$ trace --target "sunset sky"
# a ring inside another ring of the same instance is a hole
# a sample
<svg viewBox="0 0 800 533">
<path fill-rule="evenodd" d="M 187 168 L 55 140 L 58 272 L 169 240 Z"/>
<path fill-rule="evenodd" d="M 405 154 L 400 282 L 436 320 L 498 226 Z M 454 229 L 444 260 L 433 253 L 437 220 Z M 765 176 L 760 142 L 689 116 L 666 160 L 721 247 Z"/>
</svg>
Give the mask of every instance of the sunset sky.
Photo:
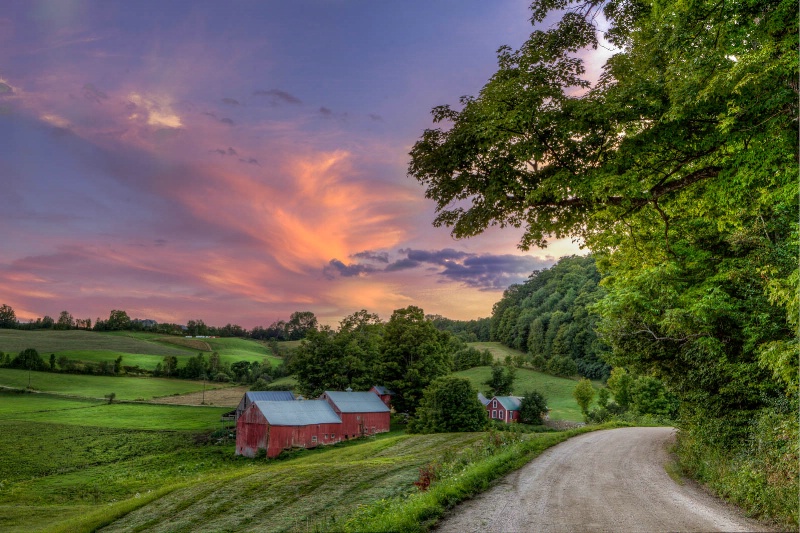
<svg viewBox="0 0 800 533">
<path fill-rule="evenodd" d="M 409 149 L 430 123 L 430 108 L 477 92 L 496 69 L 496 49 L 503 44 L 518 47 L 531 31 L 527 0 L 452 0 L 390 2 L 331 0 L 255 1 L 3 1 L 0 14 L 0 304 L 10 304 L 23 321 L 68 310 L 77 318 L 107 318 L 111 309 L 124 309 L 132 317 L 182 323 L 195 318 L 213 325 L 265 326 L 298 310 L 311 310 L 326 324 L 364 308 L 387 319 L 394 309 L 411 305 L 458 320 L 487 316 L 505 288 L 570 253 L 583 253 L 570 241 L 556 242 L 545 250 L 518 251 L 519 230 L 497 228 L 470 240 L 453 240 L 447 228 L 433 228 L 434 203 L 424 198 L 424 188 L 406 174 Z"/>
</svg>

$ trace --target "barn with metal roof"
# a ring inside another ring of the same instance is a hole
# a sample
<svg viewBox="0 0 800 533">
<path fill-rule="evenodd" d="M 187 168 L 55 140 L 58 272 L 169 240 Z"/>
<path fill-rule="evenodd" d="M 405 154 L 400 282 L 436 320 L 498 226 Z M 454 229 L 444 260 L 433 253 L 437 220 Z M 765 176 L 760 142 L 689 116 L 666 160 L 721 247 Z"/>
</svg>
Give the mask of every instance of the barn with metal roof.
<svg viewBox="0 0 800 533">
<path fill-rule="evenodd" d="M 244 394 L 235 411 L 235 420 L 237 420 L 249 405 L 257 401 L 293 401 L 296 399 L 294 395 L 291 391 L 249 391 Z"/>
<path fill-rule="evenodd" d="M 319 399 L 327 401 L 342 420 L 342 430 L 346 439 L 366 435 L 372 435 L 377 433 L 388 432 L 390 427 L 390 410 L 375 392 L 369 391 L 365 392 L 339 391 L 325 391 Z"/>
<path fill-rule="evenodd" d="M 254 457 L 260 449 L 265 449 L 268 457 L 275 457 L 285 450 L 293 448 L 312 448 L 317 446 L 338 442 L 344 439 L 341 418 L 325 400 L 308 400 L 306 401 L 255 401 L 244 411 L 237 422 L 236 454 Z"/>
</svg>

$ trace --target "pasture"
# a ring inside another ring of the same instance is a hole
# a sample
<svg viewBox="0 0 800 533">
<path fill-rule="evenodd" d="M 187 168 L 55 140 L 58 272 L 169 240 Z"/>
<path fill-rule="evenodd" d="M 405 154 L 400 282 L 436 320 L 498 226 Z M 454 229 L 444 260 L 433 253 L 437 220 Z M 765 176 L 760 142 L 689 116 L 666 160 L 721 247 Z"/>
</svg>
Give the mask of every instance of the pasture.
<svg viewBox="0 0 800 533">
<path fill-rule="evenodd" d="M 358 506 L 386 498 L 413 493 L 420 466 L 458 452 L 482 439 L 484 434 L 450 434 L 411 436 L 394 433 L 324 449 L 302 452 L 297 458 L 274 461 L 250 460 L 233 456 L 233 445 L 198 444 L 191 433 L 174 431 L 143 431 L 2 420 L 0 424 L 0 449 L 9 450 L 0 457 L 0 530 L 9 532 L 36 531 L 90 531 L 107 524 L 105 531 L 244 531 L 263 530 L 278 531 L 305 530 L 308 523 L 328 524 L 355 511 Z"/>
<path fill-rule="evenodd" d="M 118 400 L 148 400 L 153 398 L 202 391 L 204 386 L 202 381 L 196 381 L 162 378 L 121 377 L 55 373 L 30 371 L 31 387 L 37 391 L 93 398 L 102 398 L 113 392 Z M 0 387 L 23 389 L 28 386 L 29 372 L 25 370 L 0 368 Z M 209 381 L 205 384 L 206 389 L 228 386 Z"/>
<path fill-rule="evenodd" d="M 495 361 L 500 362 L 504 362 L 507 356 L 511 356 L 513 358 L 519 356 L 526 356 L 525 353 L 506 346 L 499 342 L 471 342 L 467 344 L 475 349 L 484 350 L 488 350 L 493 356 Z"/>
<path fill-rule="evenodd" d="M 522 368 L 518 368 L 511 395 L 522 395 L 527 391 L 538 391 L 546 398 L 550 412 L 550 420 L 583 421 L 583 417 L 579 407 L 572 394 L 577 382 L 573 380 L 554 376 Z M 457 372 L 453 375 L 467 377 L 478 390 L 486 394 L 487 388 L 484 384 L 491 376 L 491 367 L 483 366 Z"/>
<path fill-rule="evenodd" d="M 260 362 L 266 359 L 274 366 L 280 365 L 281 359 L 273 355 L 268 347 L 254 340 L 237 338 L 189 339 L 179 336 L 168 336 L 146 332 L 98 332 L 78 330 L 57 331 L 51 330 L 22 330 L 0 329 L 0 351 L 14 355 L 27 348 L 35 348 L 46 361 L 51 353 L 58 357 L 65 356 L 72 360 L 87 362 L 113 361 L 121 355 L 124 366 L 137 366 L 150 372 L 167 356 L 176 356 L 179 367 L 186 365 L 187 360 L 201 352 L 208 356 L 215 351 L 219 354 L 221 362 L 229 364 L 239 361 Z"/>
<path fill-rule="evenodd" d="M 221 407 L 191 406 L 182 406 L 146 403 L 112 403 L 96 400 L 81 400 L 44 394 L 11 392 L 0 392 L 0 421 L 36 422 L 93 427 L 151 430 L 191 430 L 196 431 L 220 428 L 220 416 L 230 409 Z"/>
</svg>

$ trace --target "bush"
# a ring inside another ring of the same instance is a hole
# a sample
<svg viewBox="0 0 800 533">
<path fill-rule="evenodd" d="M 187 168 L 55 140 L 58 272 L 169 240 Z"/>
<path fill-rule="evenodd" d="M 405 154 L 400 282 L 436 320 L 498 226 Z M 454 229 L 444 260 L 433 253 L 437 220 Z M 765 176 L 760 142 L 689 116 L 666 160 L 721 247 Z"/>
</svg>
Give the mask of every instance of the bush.
<svg viewBox="0 0 800 533">
<path fill-rule="evenodd" d="M 477 397 L 478 392 L 471 384 L 468 379 L 454 376 L 446 376 L 435 380 L 423 391 L 423 397 L 417 410 L 415 418 L 409 423 L 408 430 L 413 433 L 425 433 L 475 431 L 479 431 L 485 428 L 488 420 L 486 410 Z"/>
<path fill-rule="evenodd" d="M 519 407 L 520 421 L 525 424 L 541 425 L 543 421 L 541 416 L 547 412 L 547 402 L 543 395 L 536 391 L 525 392 Z"/>
</svg>

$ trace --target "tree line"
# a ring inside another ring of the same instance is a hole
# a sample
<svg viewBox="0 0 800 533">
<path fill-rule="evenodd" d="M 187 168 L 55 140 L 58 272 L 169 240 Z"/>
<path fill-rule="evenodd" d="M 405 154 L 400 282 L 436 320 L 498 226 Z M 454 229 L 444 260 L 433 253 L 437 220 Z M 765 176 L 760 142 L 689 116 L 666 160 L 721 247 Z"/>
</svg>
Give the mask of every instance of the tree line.
<svg viewBox="0 0 800 533">
<path fill-rule="evenodd" d="M 18 322 L 14 308 L 4 303 L 0 308 L 0 328 L 27 330 L 73 330 L 112 331 L 141 331 L 169 335 L 212 336 L 250 338 L 258 340 L 274 340 L 278 341 L 297 340 L 304 338 L 307 331 L 318 326 L 318 320 L 312 311 L 297 311 L 291 314 L 288 320 L 277 320 L 267 327 L 257 326 L 249 331 L 241 326 L 229 323 L 221 327 L 208 325 L 201 319 L 191 319 L 184 325 L 173 323 L 159 323 L 151 319 L 131 318 L 125 310 L 112 309 L 107 319 L 97 318 L 94 322 L 89 318 L 83 319 L 74 317 L 71 313 L 65 310 L 60 313 L 57 320 L 47 315 L 28 322 Z"/>
</svg>

